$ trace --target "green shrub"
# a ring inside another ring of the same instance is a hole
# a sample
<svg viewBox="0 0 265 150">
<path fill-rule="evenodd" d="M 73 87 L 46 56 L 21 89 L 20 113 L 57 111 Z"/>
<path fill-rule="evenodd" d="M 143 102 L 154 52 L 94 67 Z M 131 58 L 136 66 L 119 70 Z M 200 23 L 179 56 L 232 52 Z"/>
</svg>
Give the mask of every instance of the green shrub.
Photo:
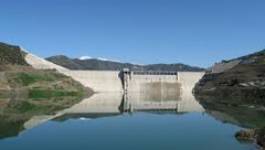
<svg viewBox="0 0 265 150">
<path fill-rule="evenodd" d="M 11 105 L 11 108 L 18 112 L 23 113 L 27 112 L 32 111 L 37 108 L 36 107 L 36 106 L 30 103 L 31 102 L 23 101 L 18 101 L 14 103 Z"/>
<path fill-rule="evenodd" d="M 43 81 L 54 81 L 55 79 L 55 78 L 49 75 L 45 74 L 29 73 L 21 72 L 23 73 L 18 73 L 15 78 L 16 81 L 20 83 L 24 86 L 27 86 L 36 82 Z"/>
</svg>

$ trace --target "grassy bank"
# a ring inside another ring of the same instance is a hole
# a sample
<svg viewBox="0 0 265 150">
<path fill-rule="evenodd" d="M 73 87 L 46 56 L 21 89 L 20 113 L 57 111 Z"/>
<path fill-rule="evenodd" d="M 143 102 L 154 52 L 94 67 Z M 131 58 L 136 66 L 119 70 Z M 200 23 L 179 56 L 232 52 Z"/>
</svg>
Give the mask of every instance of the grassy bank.
<svg viewBox="0 0 265 150">
<path fill-rule="evenodd" d="M 92 91 L 84 87 L 79 83 L 75 81 L 71 78 L 67 76 L 63 75 L 59 73 L 54 70 L 36 70 L 29 67 L 25 67 L 22 69 L 18 66 L 16 70 L 14 66 L 12 70 L 4 71 L 0 77 L 0 115 L 18 115 L 15 113 L 21 113 L 25 116 L 29 116 L 30 117 L 34 115 L 52 114 L 59 110 L 67 108 L 79 102 L 84 98 L 92 94 Z"/>
</svg>

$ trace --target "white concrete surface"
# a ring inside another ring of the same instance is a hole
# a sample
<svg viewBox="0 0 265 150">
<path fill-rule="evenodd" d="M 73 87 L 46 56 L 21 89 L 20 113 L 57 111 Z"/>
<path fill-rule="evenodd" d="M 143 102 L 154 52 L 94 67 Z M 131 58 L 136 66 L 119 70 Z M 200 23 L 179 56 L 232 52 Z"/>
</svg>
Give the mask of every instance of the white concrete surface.
<svg viewBox="0 0 265 150">
<path fill-rule="evenodd" d="M 25 56 L 25 58 L 26 62 L 34 68 L 37 69 L 55 69 L 62 73 L 66 71 L 70 71 L 69 70 L 63 67 L 50 62 L 44 59 L 29 53 Z"/>
<path fill-rule="evenodd" d="M 119 71 L 68 71 L 66 74 L 70 76 L 74 79 L 80 82 L 85 86 L 92 88 L 95 92 L 116 92 L 123 93 L 122 83 L 120 78 L 119 77 Z"/>
</svg>

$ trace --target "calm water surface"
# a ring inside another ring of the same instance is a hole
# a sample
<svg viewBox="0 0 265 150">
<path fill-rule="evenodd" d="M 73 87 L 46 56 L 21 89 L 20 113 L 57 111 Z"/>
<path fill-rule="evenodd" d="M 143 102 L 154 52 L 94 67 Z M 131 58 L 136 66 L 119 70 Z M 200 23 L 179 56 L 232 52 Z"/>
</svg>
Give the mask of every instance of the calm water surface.
<svg viewBox="0 0 265 150">
<path fill-rule="evenodd" d="M 124 97 L 122 98 L 118 95 L 96 95 L 91 98 L 82 102 L 74 107 L 64 111 L 62 115 L 52 118 L 51 120 L 41 121 L 41 119 L 24 123 L 24 128 L 17 136 L 0 138 L 0 147 L 4 150 L 48 150 L 56 150 L 60 149 L 67 150 L 81 150 L 85 149 L 98 150 L 108 149 L 119 150 L 129 149 L 158 150 L 174 149 L 187 150 L 244 150 L 254 150 L 255 146 L 251 144 L 244 144 L 237 141 L 234 137 L 235 132 L 241 129 L 239 126 L 223 122 L 216 119 L 204 111 L 204 110 L 194 99 L 168 100 L 159 99 L 153 100 L 145 100 L 140 97 L 131 99 L 124 101 Z M 130 110 L 130 112 L 125 111 Z"/>
</svg>

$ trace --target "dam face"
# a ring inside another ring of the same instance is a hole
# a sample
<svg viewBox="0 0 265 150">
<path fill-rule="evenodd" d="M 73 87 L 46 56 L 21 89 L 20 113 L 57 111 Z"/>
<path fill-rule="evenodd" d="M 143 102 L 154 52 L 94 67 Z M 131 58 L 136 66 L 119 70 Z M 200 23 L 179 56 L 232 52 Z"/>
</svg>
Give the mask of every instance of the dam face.
<svg viewBox="0 0 265 150">
<path fill-rule="evenodd" d="M 145 93 L 152 92 L 157 94 L 158 96 L 163 97 L 163 94 L 174 98 L 180 96 L 191 95 L 192 90 L 196 83 L 201 79 L 205 72 L 130 72 L 129 70 L 119 71 L 80 71 L 70 70 L 58 65 L 52 63 L 41 58 L 31 54 L 28 54 L 24 57 L 28 64 L 37 69 L 55 69 L 59 72 L 66 75 L 71 77 L 85 86 L 92 88 L 96 92 L 108 92 L 131 93 Z"/>
<path fill-rule="evenodd" d="M 96 92 L 105 92 L 138 93 L 145 93 L 157 91 L 157 94 L 166 95 L 172 93 L 176 93 L 178 94 L 188 92 L 192 92 L 192 89 L 204 74 L 203 72 L 177 72 L 173 74 L 139 74 L 132 72 L 130 74 L 117 71 L 78 71 L 68 70 L 62 72 L 83 84 L 84 86 L 92 88 Z"/>
<path fill-rule="evenodd" d="M 121 79 L 119 76 L 120 72 L 118 71 L 68 71 L 64 73 L 69 76 L 83 84 L 84 86 L 92 88 L 95 92 L 123 92 L 123 88 Z"/>
</svg>

